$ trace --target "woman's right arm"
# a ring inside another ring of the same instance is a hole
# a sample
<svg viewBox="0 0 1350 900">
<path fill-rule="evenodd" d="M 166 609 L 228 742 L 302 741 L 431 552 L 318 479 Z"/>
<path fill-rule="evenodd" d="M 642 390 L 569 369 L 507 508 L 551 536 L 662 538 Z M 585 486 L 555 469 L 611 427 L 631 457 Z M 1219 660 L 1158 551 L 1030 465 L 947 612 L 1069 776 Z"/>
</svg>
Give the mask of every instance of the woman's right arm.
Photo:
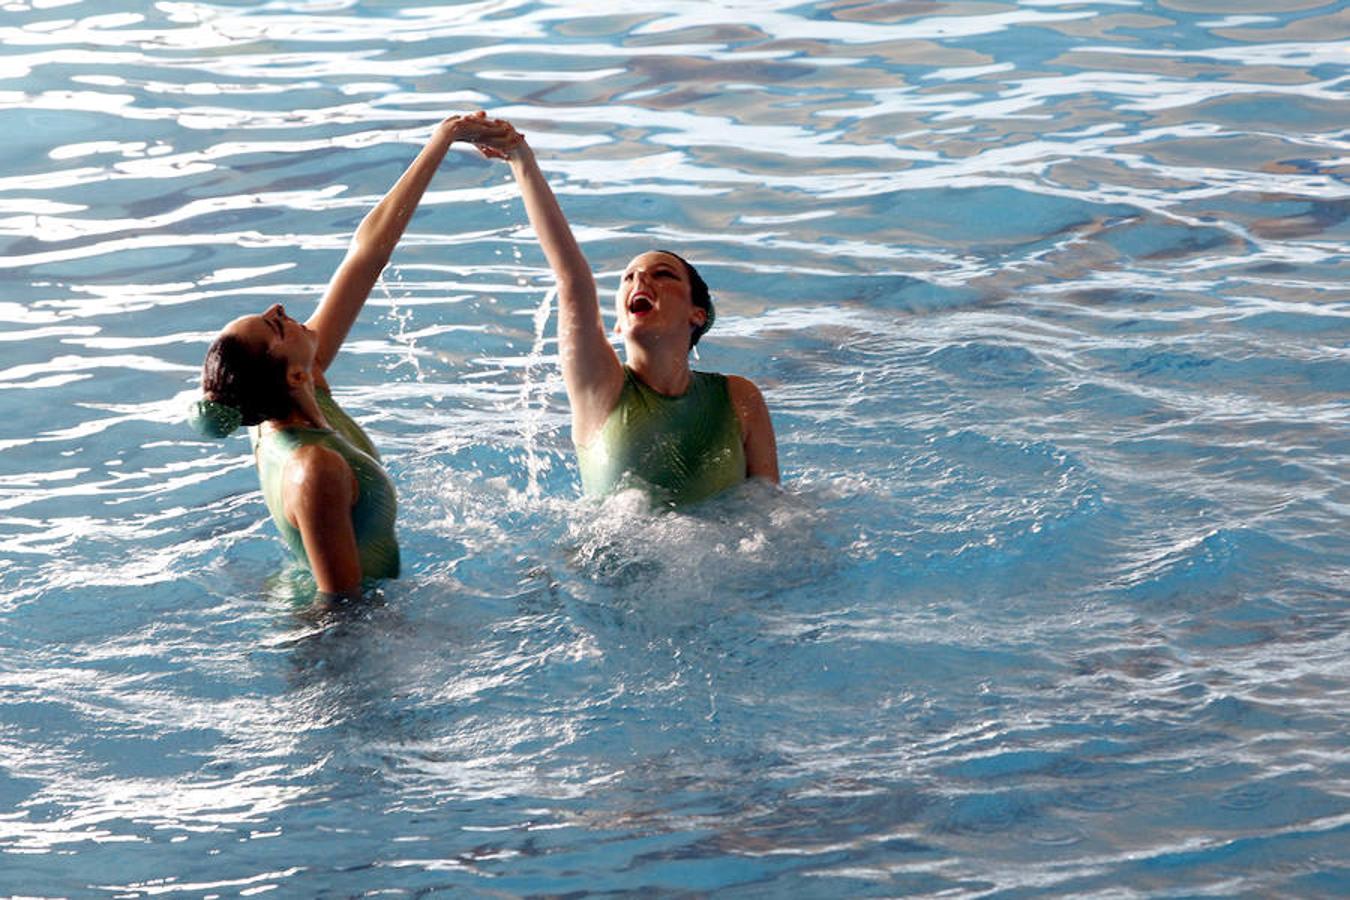
<svg viewBox="0 0 1350 900">
<path fill-rule="evenodd" d="M 506 145 L 489 148 L 508 160 L 522 194 L 527 215 L 556 279 L 558 295 L 558 328 L 560 363 L 572 411 L 574 440 L 584 444 L 603 424 L 617 400 L 624 383 L 623 367 L 605 332 L 593 274 L 552 191 L 539 168 L 530 146 L 517 135 L 515 140 Z"/>
</svg>

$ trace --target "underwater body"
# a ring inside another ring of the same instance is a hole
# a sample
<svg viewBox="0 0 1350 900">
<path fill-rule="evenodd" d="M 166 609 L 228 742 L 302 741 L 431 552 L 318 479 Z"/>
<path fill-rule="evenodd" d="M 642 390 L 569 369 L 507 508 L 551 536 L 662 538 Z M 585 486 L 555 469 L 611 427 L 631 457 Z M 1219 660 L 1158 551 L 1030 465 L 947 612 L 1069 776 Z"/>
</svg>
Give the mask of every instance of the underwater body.
<svg viewBox="0 0 1350 900">
<path fill-rule="evenodd" d="M 0 353 L 0 894 L 36 896 L 492 896 L 654 894 L 734 896 L 1343 896 L 1350 893 L 1350 538 L 1350 317 L 1346 99 L 1350 21 L 1342 4 L 1305 0 L 1087 0 L 1083 2 L 665 2 L 637 12 L 589 2 L 13 2 L 0 11 Z M 207 343 L 225 322 L 281 300 L 298 317 L 310 313 L 355 227 L 445 115 L 483 108 L 526 133 L 609 297 L 628 258 L 654 246 L 679 250 L 708 278 L 719 312 L 695 368 L 746 375 L 764 390 L 778 437 L 783 489 L 752 483 L 692 509 L 663 510 L 628 492 L 600 504 L 581 498 L 554 338 L 552 283 L 506 168 L 453 148 L 329 375 L 339 402 L 375 439 L 399 491 L 403 574 L 358 614 L 319 622 L 300 613 L 312 587 L 268 521 L 246 439 L 204 442 L 183 425 Z"/>
</svg>

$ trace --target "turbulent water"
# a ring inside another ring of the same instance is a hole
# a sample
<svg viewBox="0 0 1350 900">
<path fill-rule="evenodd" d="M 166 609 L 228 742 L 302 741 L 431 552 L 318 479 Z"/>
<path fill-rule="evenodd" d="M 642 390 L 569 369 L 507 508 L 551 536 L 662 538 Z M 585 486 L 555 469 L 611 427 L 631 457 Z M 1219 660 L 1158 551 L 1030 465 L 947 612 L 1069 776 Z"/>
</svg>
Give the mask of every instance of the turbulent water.
<svg viewBox="0 0 1350 900">
<path fill-rule="evenodd" d="M 771 896 L 1328 896 L 1350 894 L 1348 326 L 1350 16 L 1323 0 L 1040 0 L 1036 2 L 662 2 L 639 12 L 593 2 L 91 2 L 8 0 L 0 15 L 0 776 L 0 893 L 36 896 L 680 895 Z M 720 314 L 697 365 L 750 376 L 768 397 L 779 439 L 784 489 L 755 485 L 685 513 L 656 512 L 630 494 L 597 506 L 580 500 L 549 314 L 551 281 L 504 165 L 453 149 L 333 370 L 335 394 L 382 448 L 400 493 L 404 575 L 358 615 L 317 622 L 299 613 L 307 589 L 268 522 L 244 439 L 204 443 L 182 425 L 206 343 L 224 322 L 282 299 L 296 316 L 311 310 L 355 226 L 445 115 L 483 107 L 527 133 L 608 293 L 629 256 L 656 245 L 681 249 L 712 283 Z"/>
</svg>

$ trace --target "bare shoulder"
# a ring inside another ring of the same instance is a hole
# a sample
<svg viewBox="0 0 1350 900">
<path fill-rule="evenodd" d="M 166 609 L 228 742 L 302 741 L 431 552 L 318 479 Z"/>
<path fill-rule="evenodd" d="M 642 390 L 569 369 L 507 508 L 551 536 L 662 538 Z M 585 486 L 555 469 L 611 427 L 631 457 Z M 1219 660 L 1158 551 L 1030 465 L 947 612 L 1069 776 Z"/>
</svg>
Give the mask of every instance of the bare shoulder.
<svg viewBox="0 0 1350 900">
<path fill-rule="evenodd" d="M 288 508 L 292 513 L 307 509 L 325 508 L 331 506 L 350 505 L 356 498 L 355 476 L 346 460 L 336 450 L 320 445 L 307 445 L 297 449 L 285 467 L 284 492 Z"/>
<path fill-rule="evenodd" d="M 741 376 L 733 375 L 726 375 L 728 388 L 733 403 L 738 409 L 748 411 L 766 408 L 766 404 L 761 391 L 752 381 Z"/>
<path fill-rule="evenodd" d="M 759 388 L 752 382 L 742 377 L 729 375 L 727 379 L 730 398 L 741 427 L 746 459 L 747 477 L 763 478 L 776 483 L 780 481 L 775 433 L 767 405 Z"/>
<path fill-rule="evenodd" d="M 287 466 L 288 475 L 292 473 L 298 476 L 326 475 L 351 471 L 350 467 L 342 455 L 332 448 L 318 444 L 309 444 L 296 449 Z"/>
</svg>

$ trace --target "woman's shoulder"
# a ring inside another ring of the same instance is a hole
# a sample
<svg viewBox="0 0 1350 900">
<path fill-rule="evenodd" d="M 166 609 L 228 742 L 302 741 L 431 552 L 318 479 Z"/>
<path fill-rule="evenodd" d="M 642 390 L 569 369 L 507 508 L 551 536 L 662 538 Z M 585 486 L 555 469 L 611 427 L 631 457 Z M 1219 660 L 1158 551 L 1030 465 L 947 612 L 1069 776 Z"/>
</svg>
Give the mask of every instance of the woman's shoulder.
<svg viewBox="0 0 1350 900">
<path fill-rule="evenodd" d="M 290 495 L 295 498 L 313 502 L 350 502 L 352 498 L 352 482 L 354 474 L 350 464 L 342 453 L 324 443 L 312 443 L 298 447 L 286 462 L 285 479 Z"/>
<path fill-rule="evenodd" d="M 733 397 L 760 398 L 762 402 L 762 394 L 759 388 L 750 380 L 742 376 L 729 374 L 719 376 L 725 379 L 727 386 Z"/>
<path fill-rule="evenodd" d="M 755 383 L 744 377 L 736 375 L 725 375 L 728 394 L 731 402 L 743 422 L 752 419 L 767 415 L 767 405 L 762 393 Z"/>
</svg>

